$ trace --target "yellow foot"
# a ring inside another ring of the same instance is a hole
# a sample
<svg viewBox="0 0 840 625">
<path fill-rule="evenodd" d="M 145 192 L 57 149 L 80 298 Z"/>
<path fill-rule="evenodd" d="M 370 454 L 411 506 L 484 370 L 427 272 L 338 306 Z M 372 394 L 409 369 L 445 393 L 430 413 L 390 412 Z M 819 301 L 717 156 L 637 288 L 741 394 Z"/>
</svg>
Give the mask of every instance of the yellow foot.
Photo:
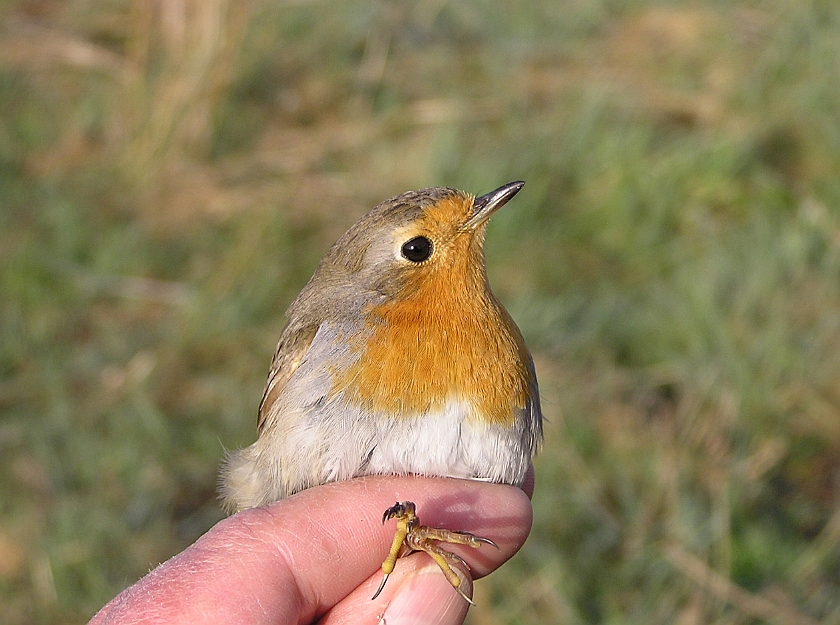
<svg viewBox="0 0 840 625">
<path fill-rule="evenodd" d="M 383 579 L 373 598 L 378 597 L 392 572 L 404 546 L 408 548 L 408 553 L 415 551 L 424 551 L 436 562 L 451 585 L 469 604 L 474 605 L 473 601 L 461 590 L 462 579 L 453 569 L 451 564 L 461 564 L 469 570 L 469 565 L 459 556 L 443 549 L 437 543 L 463 544 L 476 548 L 486 544 L 499 548 L 493 541 L 464 532 L 439 529 L 421 525 L 414 502 L 407 501 L 397 503 L 384 512 L 383 524 L 394 517 L 397 521 L 397 528 L 389 554 L 381 567 L 384 575 Z"/>
</svg>

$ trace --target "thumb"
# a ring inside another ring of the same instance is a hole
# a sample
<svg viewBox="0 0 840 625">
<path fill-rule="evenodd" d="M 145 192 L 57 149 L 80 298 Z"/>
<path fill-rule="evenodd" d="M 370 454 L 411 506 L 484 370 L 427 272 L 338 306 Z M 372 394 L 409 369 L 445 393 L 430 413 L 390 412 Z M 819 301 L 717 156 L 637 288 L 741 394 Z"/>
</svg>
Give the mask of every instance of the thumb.
<svg viewBox="0 0 840 625">
<path fill-rule="evenodd" d="M 382 512 L 397 500 L 413 499 L 424 524 L 471 532 L 496 542 L 500 549 L 453 546 L 452 550 L 468 562 L 474 576 L 481 576 L 500 566 L 520 548 L 530 528 L 531 510 L 526 494 L 514 487 L 451 479 L 383 476 L 338 483 L 312 488 L 269 506 L 243 511 L 217 524 L 188 549 L 162 564 L 103 608 L 91 622 L 97 624 L 159 621 L 170 623 L 307 623 L 327 614 L 326 622 L 361 621 L 395 610 L 394 614 L 409 608 L 415 615 L 436 607 L 428 598 L 417 606 L 418 590 L 432 583 L 434 591 L 457 599 L 449 613 L 462 620 L 467 605 L 422 553 L 400 560 L 387 588 L 376 601 L 369 600 L 382 577 L 379 569 L 393 537 L 394 527 L 381 525 Z"/>
</svg>

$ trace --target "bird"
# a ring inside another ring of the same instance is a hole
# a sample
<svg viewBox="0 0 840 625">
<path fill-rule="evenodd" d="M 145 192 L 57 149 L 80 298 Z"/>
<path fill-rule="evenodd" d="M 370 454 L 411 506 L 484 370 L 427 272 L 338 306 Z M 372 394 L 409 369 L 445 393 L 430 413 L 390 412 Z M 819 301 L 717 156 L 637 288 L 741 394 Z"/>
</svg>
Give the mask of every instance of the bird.
<svg viewBox="0 0 840 625">
<path fill-rule="evenodd" d="M 486 271 L 484 244 L 489 217 L 523 189 L 524 181 L 514 181 L 478 197 L 453 188 L 437 187 L 402 193 L 375 206 L 329 248 L 310 280 L 289 307 L 258 411 L 258 440 L 248 447 L 227 454 L 220 472 L 220 496 L 227 513 L 264 505 L 317 485 L 369 475 L 417 474 L 521 485 L 542 439 L 542 414 L 534 362 L 518 327 L 491 290 Z M 382 590 L 401 552 L 421 550 L 432 556 L 457 592 L 469 602 L 451 565 L 465 562 L 440 546 L 440 542 L 479 546 L 493 542 L 465 533 L 421 526 L 414 503 L 406 500 L 386 510 L 382 520 L 397 519 L 397 531 L 383 570 Z"/>
</svg>

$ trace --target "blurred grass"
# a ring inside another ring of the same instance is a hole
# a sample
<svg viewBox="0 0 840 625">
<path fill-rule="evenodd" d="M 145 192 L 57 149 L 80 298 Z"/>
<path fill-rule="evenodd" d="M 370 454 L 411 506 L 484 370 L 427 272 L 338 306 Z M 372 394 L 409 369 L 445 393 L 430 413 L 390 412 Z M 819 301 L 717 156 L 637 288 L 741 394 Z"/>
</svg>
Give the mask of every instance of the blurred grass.
<svg viewBox="0 0 840 625">
<path fill-rule="evenodd" d="M 445 184 L 481 193 L 513 178 L 529 181 L 514 207 L 496 216 L 487 241 L 490 280 L 521 326 L 536 357 L 548 420 L 546 447 L 537 461 L 534 532 L 516 559 L 479 585 L 470 623 L 840 623 L 840 8 L 833 1 L 663 2 L 632 0 L 557 2 L 262 2 L 6 1 L 0 7 L 0 617 L 9 624 L 82 622 L 121 589 L 193 540 L 221 517 L 213 489 L 222 448 L 248 444 L 254 437 L 254 416 L 284 311 L 329 244 L 372 204 L 406 189 Z"/>
</svg>

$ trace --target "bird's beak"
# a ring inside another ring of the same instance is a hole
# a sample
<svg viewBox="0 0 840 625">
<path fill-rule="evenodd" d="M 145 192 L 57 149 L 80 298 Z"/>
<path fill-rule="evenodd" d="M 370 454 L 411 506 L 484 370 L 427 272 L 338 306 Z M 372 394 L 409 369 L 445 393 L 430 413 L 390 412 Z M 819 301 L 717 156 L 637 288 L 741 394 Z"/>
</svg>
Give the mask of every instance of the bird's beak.
<svg viewBox="0 0 840 625">
<path fill-rule="evenodd" d="M 495 211 L 503 206 L 519 192 L 526 183 L 523 181 L 516 181 L 504 185 L 493 191 L 474 199 L 473 214 L 459 230 L 463 231 L 473 230 L 485 222 Z"/>
</svg>

